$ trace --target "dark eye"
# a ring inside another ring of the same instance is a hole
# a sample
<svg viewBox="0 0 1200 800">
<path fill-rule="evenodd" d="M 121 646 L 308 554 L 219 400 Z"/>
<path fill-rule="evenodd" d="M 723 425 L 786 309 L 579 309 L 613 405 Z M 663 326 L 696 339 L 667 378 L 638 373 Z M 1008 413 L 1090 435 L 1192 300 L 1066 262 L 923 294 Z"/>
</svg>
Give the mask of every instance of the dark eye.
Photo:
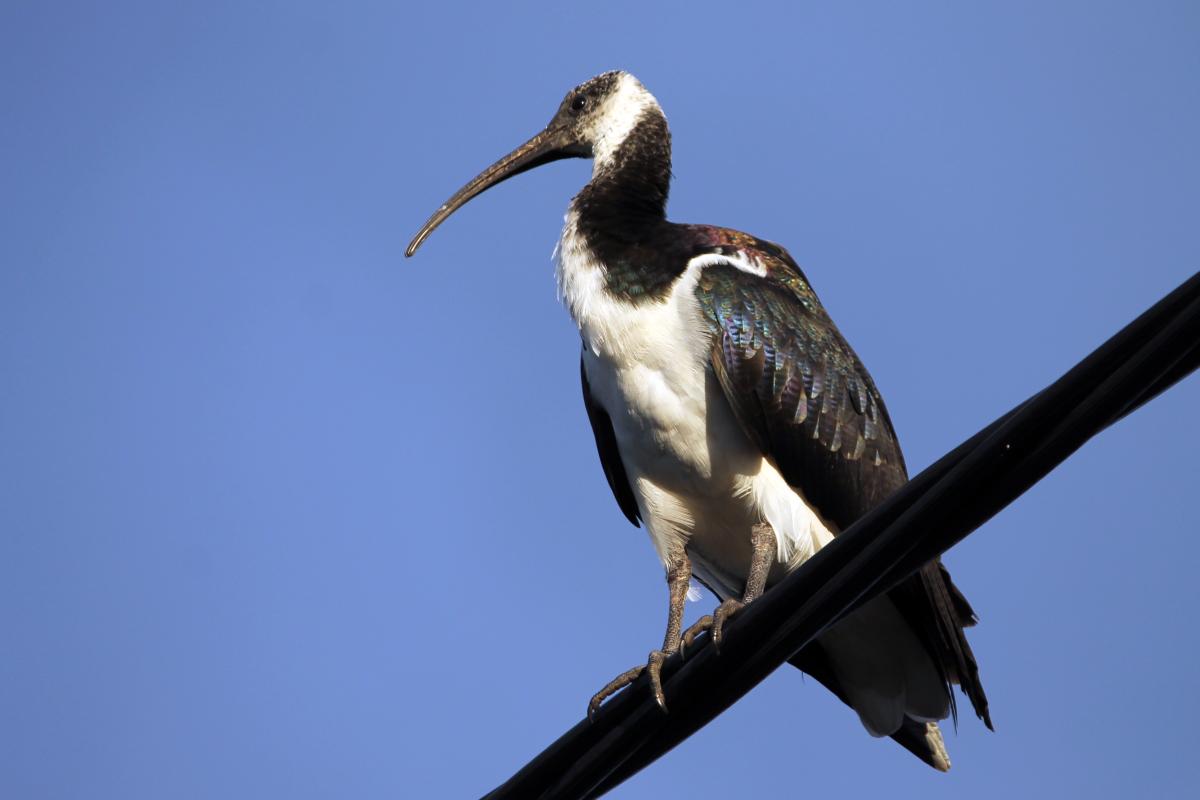
<svg viewBox="0 0 1200 800">
<path fill-rule="evenodd" d="M 578 94 L 572 99 L 570 107 L 572 111 L 577 112 L 582 111 L 587 105 L 587 97 L 582 94 Z"/>
</svg>

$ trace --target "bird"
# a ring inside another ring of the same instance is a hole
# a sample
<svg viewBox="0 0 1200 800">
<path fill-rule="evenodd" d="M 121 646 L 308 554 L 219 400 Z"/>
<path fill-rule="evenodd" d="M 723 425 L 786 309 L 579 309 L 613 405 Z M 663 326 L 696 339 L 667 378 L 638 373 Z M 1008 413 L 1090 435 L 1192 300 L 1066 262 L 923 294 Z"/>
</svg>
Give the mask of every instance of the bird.
<svg viewBox="0 0 1200 800">
<path fill-rule="evenodd" d="M 874 381 L 825 310 L 807 277 L 784 247 L 746 233 L 712 225 L 674 223 L 666 215 L 671 174 L 671 136 L 662 106 L 635 76 L 619 69 L 598 75 L 569 90 L 546 128 L 468 182 L 430 216 L 405 250 L 410 258 L 434 230 L 473 197 L 517 174 L 563 158 L 591 158 L 592 177 L 569 204 L 554 259 L 559 294 L 580 333 L 582 397 L 607 481 L 621 511 L 634 526 L 645 526 L 667 578 L 668 614 L 663 646 L 598 692 L 587 706 L 590 718 L 611 695 L 648 673 L 650 691 L 666 712 L 660 667 L 706 631 L 718 648 L 726 622 L 908 480 L 895 428 Z M 938 722 L 957 715 L 952 687 L 958 685 L 988 729 L 993 728 L 977 662 L 964 632 L 978 617 L 938 559 L 890 590 L 854 610 L 789 660 L 851 707 L 872 737 L 889 736 L 930 766 L 946 772 L 951 764 Z M 721 601 L 714 612 L 683 631 L 684 604 L 693 578 Z"/>
</svg>

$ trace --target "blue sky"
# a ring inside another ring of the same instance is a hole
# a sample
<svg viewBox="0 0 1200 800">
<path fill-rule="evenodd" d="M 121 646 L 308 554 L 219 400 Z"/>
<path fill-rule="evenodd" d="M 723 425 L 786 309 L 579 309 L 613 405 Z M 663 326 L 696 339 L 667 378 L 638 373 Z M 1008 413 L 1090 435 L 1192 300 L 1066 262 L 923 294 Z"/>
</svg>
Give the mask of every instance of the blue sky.
<svg viewBox="0 0 1200 800">
<path fill-rule="evenodd" d="M 492 788 L 577 720 L 592 692 L 660 641 L 666 594 L 647 536 L 624 521 L 603 480 L 579 396 L 576 332 L 555 298 L 550 257 L 566 203 L 589 175 L 583 161 L 551 165 L 488 192 L 442 227 L 411 262 L 401 254 L 414 229 L 463 181 L 541 127 L 569 87 L 606 68 L 630 69 L 662 100 L 674 133 L 673 219 L 740 227 L 788 246 L 883 389 L 914 472 L 1055 377 L 1197 269 L 1200 259 L 1200 11 L 1190 2 L 642 4 L 8 3 L 0 20 L 0 604 L 0 796 L 17 798 L 470 797 Z M 943 776 L 863 732 L 853 714 L 793 669 L 779 671 L 735 708 L 620 790 L 615 797 L 830 796 L 964 797 L 1181 795 L 1193 787 L 1200 645 L 1195 586 L 1200 385 L 1194 377 L 1096 440 L 946 558 L 983 620 L 972 636 L 998 727 L 993 735 L 969 718 L 947 739 L 956 767 Z"/>
</svg>

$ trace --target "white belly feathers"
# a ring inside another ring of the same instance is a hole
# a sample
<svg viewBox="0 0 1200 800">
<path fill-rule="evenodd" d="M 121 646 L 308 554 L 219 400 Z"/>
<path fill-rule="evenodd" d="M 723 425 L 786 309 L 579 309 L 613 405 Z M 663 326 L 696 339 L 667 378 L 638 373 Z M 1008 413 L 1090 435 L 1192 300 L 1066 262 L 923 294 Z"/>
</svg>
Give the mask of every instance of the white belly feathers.
<svg viewBox="0 0 1200 800">
<path fill-rule="evenodd" d="M 712 338 L 693 293 L 701 270 L 717 261 L 710 256 L 694 260 L 673 286 L 665 300 L 630 303 L 606 292 L 602 266 L 593 261 L 576 228 L 572 211 L 556 251 L 560 294 L 579 328 L 585 344 L 584 363 L 592 395 L 610 414 L 620 452 L 642 515 L 659 556 L 664 560 L 681 545 L 686 548 L 700 577 L 722 596 L 740 595 L 750 560 L 750 531 L 753 524 L 766 520 L 776 530 L 779 561 L 791 570 L 833 537 L 821 520 L 744 435 L 708 365 Z"/>
</svg>

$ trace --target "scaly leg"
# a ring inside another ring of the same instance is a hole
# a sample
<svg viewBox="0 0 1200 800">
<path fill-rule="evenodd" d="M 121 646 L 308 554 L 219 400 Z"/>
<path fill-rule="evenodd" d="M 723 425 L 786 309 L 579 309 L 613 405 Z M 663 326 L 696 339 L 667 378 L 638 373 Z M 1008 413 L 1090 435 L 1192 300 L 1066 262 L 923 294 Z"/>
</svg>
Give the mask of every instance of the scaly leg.
<svg viewBox="0 0 1200 800">
<path fill-rule="evenodd" d="M 724 600 L 711 615 L 704 616 L 688 629 L 682 638 L 682 646 L 684 650 L 692 645 L 697 635 L 706 630 L 711 630 L 713 645 L 719 650 L 725 622 L 743 607 L 759 597 L 764 591 L 771 564 L 777 549 L 776 537 L 770 524 L 763 522 L 753 526 L 751 533 L 752 553 L 751 562 L 742 600 L 731 598 Z"/>
<path fill-rule="evenodd" d="M 680 650 L 682 622 L 687 593 L 691 576 L 691 562 L 682 550 L 676 557 L 666 576 L 669 590 L 669 606 L 667 626 L 662 649 L 650 652 L 647 664 L 637 666 L 617 676 L 594 696 L 588 704 L 588 716 L 591 720 L 604 700 L 630 684 L 640 676 L 643 671 L 648 671 L 652 691 L 659 706 L 663 711 L 667 710 L 661 680 L 661 667 L 666 658 Z"/>
</svg>

